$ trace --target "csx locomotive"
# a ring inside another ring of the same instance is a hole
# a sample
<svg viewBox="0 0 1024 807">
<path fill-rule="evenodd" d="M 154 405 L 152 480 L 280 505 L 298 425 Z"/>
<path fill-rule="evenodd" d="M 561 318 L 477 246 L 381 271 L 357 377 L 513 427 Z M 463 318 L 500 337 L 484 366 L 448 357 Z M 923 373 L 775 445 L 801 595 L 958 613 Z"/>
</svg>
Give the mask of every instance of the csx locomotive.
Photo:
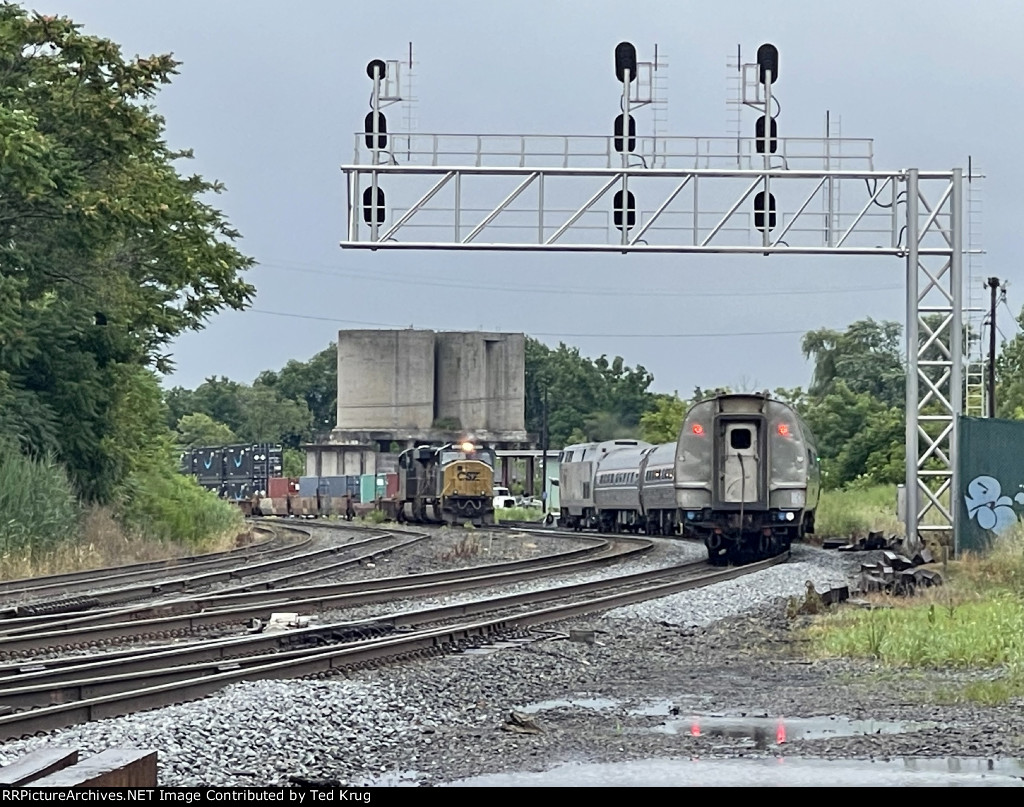
<svg viewBox="0 0 1024 807">
<path fill-rule="evenodd" d="M 442 523 L 456 525 L 468 523 L 481 526 L 494 524 L 493 489 L 496 454 L 492 449 L 467 440 L 438 446 L 424 445 L 408 449 L 400 454 L 398 460 L 399 477 L 398 512 L 400 520 L 419 523 Z"/>
<path fill-rule="evenodd" d="M 791 406 L 764 394 L 719 394 L 693 405 L 686 414 L 677 442 L 655 445 L 635 440 L 620 440 L 567 446 L 560 454 L 560 524 L 577 529 L 593 528 L 605 532 L 627 531 L 698 538 L 705 542 L 712 564 L 740 563 L 774 555 L 789 548 L 792 541 L 814 531 L 814 518 L 820 490 L 820 471 L 814 435 Z"/>
</svg>

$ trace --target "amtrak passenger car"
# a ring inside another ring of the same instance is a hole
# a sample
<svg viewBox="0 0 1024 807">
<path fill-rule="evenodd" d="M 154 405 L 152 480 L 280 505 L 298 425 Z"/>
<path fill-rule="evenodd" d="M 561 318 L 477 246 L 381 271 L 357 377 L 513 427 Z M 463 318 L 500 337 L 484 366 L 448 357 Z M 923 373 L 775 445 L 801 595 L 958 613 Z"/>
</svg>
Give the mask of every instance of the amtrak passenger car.
<svg viewBox="0 0 1024 807">
<path fill-rule="evenodd" d="M 794 409 L 766 394 L 721 394 L 692 406 L 686 415 L 676 447 L 674 481 L 683 534 L 704 539 L 712 563 L 744 562 L 774 555 L 789 548 L 792 541 L 814 532 L 814 518 L 820 491 L 820 469 L 814 437 Z"/>
<path fill-rule="evenodd" d="M 561 451 L 559 457 L 559 522 L 561 526 L 573 529 L 596 529 L 607 523 L 607 517 L 602 521 L 598 514 L 595 480 L 599 463 L 612 454 L 624 449 L 651 448 L 651 444 L 636 440 L 627 439 L 601 442 L 582 443 L 568 446 Z"/>
</svg>

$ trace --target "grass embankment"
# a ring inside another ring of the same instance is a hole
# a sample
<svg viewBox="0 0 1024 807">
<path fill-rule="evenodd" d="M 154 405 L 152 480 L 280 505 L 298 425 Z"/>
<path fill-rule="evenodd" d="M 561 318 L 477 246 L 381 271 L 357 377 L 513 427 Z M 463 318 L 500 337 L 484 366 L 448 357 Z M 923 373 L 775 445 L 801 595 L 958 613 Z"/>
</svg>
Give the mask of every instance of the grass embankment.
<svg viewBox="0 0 1024 807">
<path fill-rule="evenodd" d="M 998 703 L 1024 695 L 1024 528 L 1003 539 L 985 557 L 966 555 L 948 563 L 944 586 L 928 589 L 915 598 L 868 595 L 875 609 L 844 607 L 820 617 L 806 632 L 812 654 L 821 657 L 848 657 L 872 659 L 892 669 L 960 669 L 980 672 L 975 681 L 934 692 L 935 699 L 948 702 L 967 701 Z"/>
<path fill-rule="evenodd" d="M 544 515 L 543 511 L 539 508 L 512 507 L 510 508 L 499 508 L 495 509 L 495 522 L 500 523 L 503 521 L 535 521 L 539 523 L 543 521 Z"/>
<path fill-rule="evenodd" d="M 897 516 L 897 494 L 895 486 L 876 486 L 858 489 L 822 491 L 815 518 L 815 531 L 819 537 L 860 537 L 871 531 L 883 532 L 887 537 L 895 534 L 903 534 L 904 528 Z"/>
<path fill-rule="evenodd" d="M 0 579 L 12 579 L 211 552 L 229 548 L 246 528 L 239 509 L 202 490 L 194 481 L 176 473 L 170 466 L 130 478 L 118 505 L 110 507 L 83 507 L 78 501 L 63 468 L 55 462 L 30 459 L 13 450 L 0 454 Z"/>
</svg>

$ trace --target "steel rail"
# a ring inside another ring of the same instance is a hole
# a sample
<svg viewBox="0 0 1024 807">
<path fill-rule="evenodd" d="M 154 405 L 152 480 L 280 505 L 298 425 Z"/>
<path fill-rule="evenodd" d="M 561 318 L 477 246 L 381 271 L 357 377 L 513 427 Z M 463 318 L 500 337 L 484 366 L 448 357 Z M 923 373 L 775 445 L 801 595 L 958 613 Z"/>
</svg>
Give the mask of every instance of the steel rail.
<svg viewBox="0 0 1024 807">
<path fill-rule="evenodd" d="M 135 621 L 77 626 L 43 633 L 16 633 L 0 636 L 0 653 L 26 653 L 49 647 L 92 645 L 111 640 L 140 637 L 148 630 L 165 634 L 172 632 L 191 634 L 202 628 L 243 624 L 250 619 L 267 619 L 273 611 L 293 612 L 305 615 L 334 607 L 354 607 L 418 596 L 518 582 L 535 577 L 570 572 L 650 551 L 653 547 L 653 542 L 636 538 L 620 538 L 617 543 L 634 545 L 627 551 L 610 544 L 596 557 L 537 567 L 536 562 L 550 562 L 551 556 L 508 563 L 504 572 L 465 575 L 466 571 L 475 572 L 474 566 L 462 573 L 466 576 L 438 580 L 433 572 L 423 576 L 431 579 L 416 583 L 368 590 L 361 589 L 362 582 L 354 582 L 297 589 L 227 595 L 210 602 L 201 599 L 181 602 L 196 609 L 191 613 Z M 396 579 L 407 581 L 414 578 L 404 576 Z M 517 569 L 506 568 L 517 563 Z"/>
<path fill-rule="evenodd" d="M 93 592 L 83 599 L 80 607 L 71 606 L 68 610 L 86 610 L 91 607 L 121 603 L 150 596 L 187 590 L 193 588 L 260 574 L 284 567 L 306 563 L 343 552 L 359 546 L 393 540 L 394 536 L 388 532 L 364 540 L 242 566 L 190 576 L 144 582 L 111 590 Z M 10 607 L 1 612 L 8 617 L 0 622 L 0 633 L 7 633 L 14 620 L 53 617 L 61 614 L 22 615 L 33 610 L 46 607 L 46 601 L 38 601 Z M 430 536 L 422 534 L 417 537 L 408 538 L 388 548 L 389 551 L 423 540 Z M 216 592 L 211 592 L 208 596 L 216 596 Z"/>
<path fill-rule="evenodd" d="M 287 659 L 278 654 L 273 660 L 245 669 L 219 669 L 213 673 L 111 694 L 88 697 L 71 703 L 61 703 L 30 711 L 0 716 L 0 739 L 10 740 L 103 718 L 114 717 L 205 697 L 229 684 L 243 681 L 334 674 L 356 665 L 379 662 L 424 652 L 437 654 L 472 637 L 488 637 L 500 632 L 521 631 L 531 627 L 607 610 L 739 577 L 777 565 L 790 557 L 787 553 L 765 561 L 677 581 L 658 583 L 586 600 L 473 622 L 420 630 L 406 635 L 357 643 L 329 649 L 294 653 Z"/>
</svg>

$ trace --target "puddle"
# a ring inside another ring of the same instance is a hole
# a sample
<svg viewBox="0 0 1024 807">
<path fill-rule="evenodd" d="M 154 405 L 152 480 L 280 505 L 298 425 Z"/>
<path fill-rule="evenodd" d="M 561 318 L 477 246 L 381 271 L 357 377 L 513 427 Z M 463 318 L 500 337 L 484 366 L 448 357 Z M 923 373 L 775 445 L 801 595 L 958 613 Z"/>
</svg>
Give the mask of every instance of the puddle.
<svg viewBox="0 0 1024 807">
<path fill-rule="evenodd" d="M 568 699 L 560 699 L 537 702 L 516 710 L 526 713 L 534 713 L 562 708 L 569 708 L 574 707 L 595 710 L 599 710 L 611 708 L 621 705 L 621 702 L 613 699 L 598 697 L 592 698 Z"/>
<path fill-rule="evenodd" d="M 856 720 L 844 717 L 785 718 L 713 715 L 697 715 L 670 719 L 648 731 L 673 735 L 686 733 L 695 736 L 704 736 L 746 740 L 756 748 L 762 748 L 794 741 L 826 738 L 905 733 L 941 727 L 939 723 L 916 723 L 862 720 Z"/>
<path fill-rule="evenodd" d="M 960 758 L 935 759 L 899 758 L 887 761 L 849 760 L 825 760 L 787 757 L 783 758 L 706 760 L 694 759 L 652 759 L 621 763 L 593 764 L 566 764 L 541 773 L 513 773 L 482 776 L 448 783 L 446 787 L 477 787 L 654 786 L 716 786 L 841 787 L 918 786 L 923 787 L 950 786 L 954 787 L 975 786 L 1024 787 L 1024 760 L 1010 759 L 995 760 Z"/>
</svg>

